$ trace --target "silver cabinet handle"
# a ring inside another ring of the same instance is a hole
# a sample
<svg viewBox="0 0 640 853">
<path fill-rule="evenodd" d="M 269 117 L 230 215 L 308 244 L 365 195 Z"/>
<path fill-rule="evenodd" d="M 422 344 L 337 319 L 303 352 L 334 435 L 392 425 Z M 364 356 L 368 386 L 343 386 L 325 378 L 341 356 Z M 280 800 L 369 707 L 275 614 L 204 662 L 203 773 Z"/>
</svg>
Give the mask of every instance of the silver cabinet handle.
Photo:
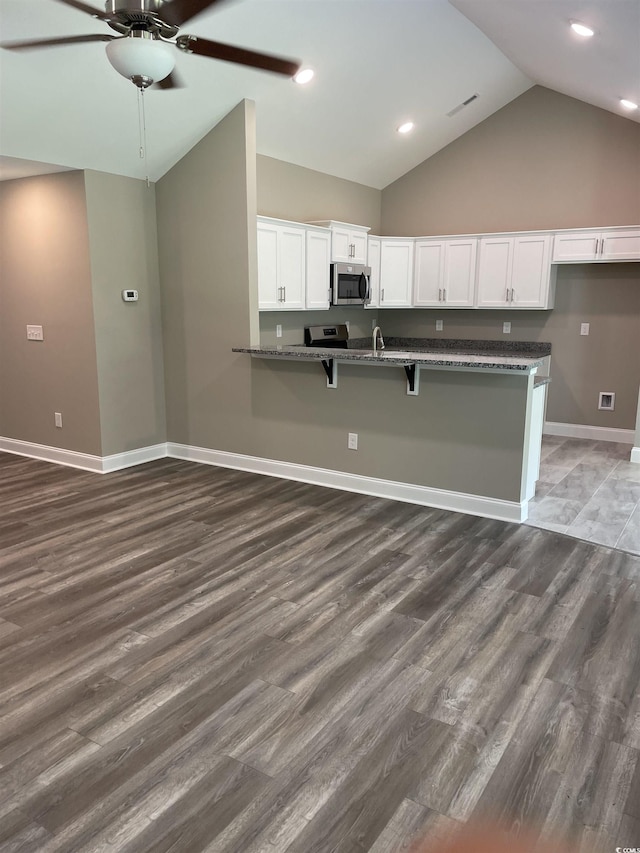
<svg viewBox="0 0 640 853">
<path fill-rule="evenodd" d="M 507 288 L 506 291 L 506 302 L 509 302 L 509 288 Z"/>
<path fill-rule="evenodd" d="M 447 303 L 446 302 L 447 300 L 446 293 L 446 288 L 444 288 L 443 291 L 443 302 Z"/>
<path fill-rule="evenodd" d="M 283 287 L 283 302 L 286 302 L 286 287 Z"/>
<path fill-rule="evenodd" d="M 439 288 L 439 294 L 438 301 L 441 302 L 442 300 L 442 290 L 443 289 Z"/>
<path fill-rule="evenodd" d="M 511 292 L 511 301 L 513 304 L 514 300 L 514 290 L 512 287 Z"/>
<path fill-rule="evenodd" d="M 384 288 L 382 288 L 381 293 L 381 301 L 384 301 Z"/>
</svg>

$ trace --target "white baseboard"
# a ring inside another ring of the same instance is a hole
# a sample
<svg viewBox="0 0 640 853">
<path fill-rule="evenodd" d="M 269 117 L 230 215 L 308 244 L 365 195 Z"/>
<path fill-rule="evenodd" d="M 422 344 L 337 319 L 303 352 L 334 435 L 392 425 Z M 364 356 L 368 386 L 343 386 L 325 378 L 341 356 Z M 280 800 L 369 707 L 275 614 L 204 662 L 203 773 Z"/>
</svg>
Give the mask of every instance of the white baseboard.
<svg viewBox="0 0 640 853">
<path fill-rule="evenodd" d="M 0 437 L 0 450 L 7 452 L 97 473 L 107 473 L 157 459 L 167 457 L 167 447 L 166 443 L 125 452 L 104 457 L 23 441 Z"/>
<path fill-rule="evenodd" d="M 610 428 L 576 424 L 571 424 L 552 422 L 545 422 L 543 432 L 544 434 L 575 438 L 621 443 L 625 443 L 633 445 L 635 438 L 635 431 L 633 430 Z"/>
<path fill-rule="evenodd" d="M 240 470 L 364 494 L 505 521 L 520 522 L 525 520 L 528 513 L 528 502 L 515 502 L 387 480 L 326 469 L 228 452 L 196 447 L 169 442 L 167 446 L 169 457 Z"/>
<path fill-rule="evenodd" d="M 107 473 L 163 458 L 167 457 L 167 443 L 163 443 L 155 445 L 139 448 L 129 451 L 104 457 L 102 457 L 102 473 Z"/>
<path fill-rule="evenodd" d="M 108 473 L 169 456 L 169 457 L 303 482 L 363 494 L 510 522 L 524 522 L 528 513 L 528 501 L 516 502 L 382 479 L 234 453 L 203 448 L 169 442 L 103 457 L 0 437 L 0 450 L 97 473 Z"/>
<path fill-rule="evenodd" d="M 630 460 L 631 462 L 640 464 L 640 446 L 632 448 Z"/>
</svg>

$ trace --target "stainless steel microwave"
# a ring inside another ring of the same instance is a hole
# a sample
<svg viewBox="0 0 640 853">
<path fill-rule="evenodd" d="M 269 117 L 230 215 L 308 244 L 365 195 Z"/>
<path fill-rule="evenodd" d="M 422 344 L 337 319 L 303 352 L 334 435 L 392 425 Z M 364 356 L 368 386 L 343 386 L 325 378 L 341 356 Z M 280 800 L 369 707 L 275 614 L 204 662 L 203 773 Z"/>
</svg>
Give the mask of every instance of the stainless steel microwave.
<svg viewBox="0 0 640 853">
<path fill-rule="evenodd" d="M 340 263 L 333 263 L 331 267 L 331 299 L 332 305 L 367 305 L 371 299 L 370 267 L 356 264 Z"/>
</svg>

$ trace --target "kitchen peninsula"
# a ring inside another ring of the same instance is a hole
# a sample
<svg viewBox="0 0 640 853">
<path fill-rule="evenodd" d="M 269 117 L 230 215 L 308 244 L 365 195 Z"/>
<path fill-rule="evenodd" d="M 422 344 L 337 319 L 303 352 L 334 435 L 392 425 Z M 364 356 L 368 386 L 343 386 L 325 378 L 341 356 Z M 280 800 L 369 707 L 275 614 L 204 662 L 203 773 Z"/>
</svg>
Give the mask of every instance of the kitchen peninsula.
<svg viewBox="0 0 640 853">
<path fill-rule="evenodd" d="M 389 405 L 395 410 L 398 448 L 411 447 L 397 454 L 397 479 L 358 476 L 356 455 L 351 470 L 330 471 L 331 477 L 299 476 L 319 483 L 512 521 L 525 521 L 538 476 L 547 379 L 537 372 L 545 373 L 551 346 L 539 342 L 452 341 L 389 337 L 385 350 L 374 352 L 368 339 L 350 340 L 347 349 L 295 345 L 282 347 L 262 346 L 233 348 L 233 352 L 249 354 L 257 361 L 251 378 L 259 397 L 258 383 L 271 381 L 265 370 L 276 372 L 278 381 L 291 385 L 297 398 L 312 399 L 318 410 L 336 407 L 333 398 L 324 405 L 321 398 L 343 393 L 362 400 L 373 433 L 389 418 Z M 314 363 L 325 368 L 327 392 L 322 385 Z M 399 383 L 404 377 L 399 368 L 406 374 L 406 390 Z M 381 474 L 390 468 L 380 460 Z"/>
</svg>

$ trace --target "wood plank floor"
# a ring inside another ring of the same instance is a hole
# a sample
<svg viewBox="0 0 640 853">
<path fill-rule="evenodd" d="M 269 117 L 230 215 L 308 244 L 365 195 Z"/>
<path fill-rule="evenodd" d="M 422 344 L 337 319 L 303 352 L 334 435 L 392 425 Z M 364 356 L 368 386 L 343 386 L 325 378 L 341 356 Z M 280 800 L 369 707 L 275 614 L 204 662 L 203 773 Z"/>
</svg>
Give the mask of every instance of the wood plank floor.
<svg viewBox="0 0 640 853">
<path fill-rule="evenodd" d="M 640 844 L 640 558 L 525 525 L 514 525 L 174 460 L 163 460 L 104 477 L 0 453 L 0 851 L 77 851 L 263 853 L 381 853 L 406 849 L 414 837 L 439 840 L 469 821 L 494 820 L 516 835 L 526 828 L 540 840 L 569 838 L 573 850 L 608 851 Z"/>
</svg>

